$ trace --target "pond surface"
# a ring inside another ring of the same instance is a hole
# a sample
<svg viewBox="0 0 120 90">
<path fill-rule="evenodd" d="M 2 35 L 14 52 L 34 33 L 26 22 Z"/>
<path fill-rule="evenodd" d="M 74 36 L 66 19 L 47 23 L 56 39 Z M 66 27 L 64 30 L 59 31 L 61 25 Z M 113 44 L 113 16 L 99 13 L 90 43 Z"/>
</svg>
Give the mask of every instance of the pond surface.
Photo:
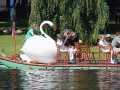
<svg viewBox="0 0 120 90">
<path fill-rule="evenodd" d="M 88 70 L 61 70 L 55 71 L 39 70 L 35 71 L 31 70 L 26 71 L 12 70 L 6 70 L 0 69 L 0 90 L 120 90 L 120 71 L 110 71 L 102 70 L 104 71 Z"/>
</svg>

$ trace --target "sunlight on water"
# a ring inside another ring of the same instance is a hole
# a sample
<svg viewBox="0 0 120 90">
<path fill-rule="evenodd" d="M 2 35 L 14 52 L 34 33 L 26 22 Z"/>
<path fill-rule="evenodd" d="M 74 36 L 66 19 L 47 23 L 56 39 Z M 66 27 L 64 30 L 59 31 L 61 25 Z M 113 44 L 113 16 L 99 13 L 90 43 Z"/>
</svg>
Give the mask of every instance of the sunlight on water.
<svg viewBox="0 0 120 90">
<path fill-rule="evenodd" d="M 33 70 L 24 71 L 14 70 L 2 70 L 1 68 L 0 73 L 0 90 L 120 90 L 120 71 L 101 71 L 91 70 L 87 71 L 81 70 L 61 70 L 56 71 L 38 70 L 37 71 Z"/>
</svg>

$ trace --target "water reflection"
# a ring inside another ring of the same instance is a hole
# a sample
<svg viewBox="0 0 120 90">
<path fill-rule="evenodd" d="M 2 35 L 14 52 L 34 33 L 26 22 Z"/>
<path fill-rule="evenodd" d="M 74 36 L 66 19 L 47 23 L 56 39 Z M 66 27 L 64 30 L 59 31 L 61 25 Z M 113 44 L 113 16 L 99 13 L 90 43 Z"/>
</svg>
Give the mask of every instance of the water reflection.
<svg viewBox="0 0 120 90">
<path fill-rule="evenodd" d="M 20 84 L 19 71 L 17 70 L 0 70 L 0 90 L 21 90 L 21 87 L 19 86 Z"/>
<path fill-rule="evenodd" d="M 97 71 L 98 83 L 97 81 L 99 88 L 99 90 L 120 90 L 120 71 L 99 71 L 98 73 Z"/>
<path fill-rule="evenodd" d="M 90 89 L 94 90 L 98 90 L 98 88 L 96 82 L 97 79 L 95 71 L 69 71 L 65 70 L 63 71 L 29 71 L 25 72 L 23 78 L 24 76 L 25 80 L 22 84 L 22 87 L 26 88 L 24 89 L 27 90 L 40 90 L 44 89 L 51 90 L 92 90 Z M 27 88 L 26 86 L 27 84 Z"/>
<path fill-rule="evenodd" d="M 87 71 L 81 70 L 73 70 L 75 71 L 69 70 L 61 70 L 55 71 L 39 70 L 35 71 L 31 70 L 26 71 L 12 70 L 0 70 L 0 90 L 120 90 L 120 71 L 99 71 L 91 70 Z"/>
</svg>

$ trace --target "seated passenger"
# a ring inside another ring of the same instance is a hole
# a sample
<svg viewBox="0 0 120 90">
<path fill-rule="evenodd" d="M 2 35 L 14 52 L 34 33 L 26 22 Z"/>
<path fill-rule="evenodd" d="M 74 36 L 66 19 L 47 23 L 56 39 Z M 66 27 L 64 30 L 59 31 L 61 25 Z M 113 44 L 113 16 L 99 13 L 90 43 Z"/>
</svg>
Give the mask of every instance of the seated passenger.
<svg viewBox="0 0 120 90">
<path fill-rule="evenodd" d="M 110 53 L 111 54 L 110 59 L 111 59 L 110 63 L 114 64 L 113 56 L 114 56 L 111 44 L 112 39 L 110 35 L 111 34 L 108 34 L 104 36 L 101 36 L 101 40 L 100 38 L 98 45 L 99 44 L 101 51 L 105 53 Z"/>
<path fill-rule="evenodd" d="M 38 34 L 39 32 L 38 27 L 40 27 L 36 24 L 32 24 L 28 29 L 28 30 L 25 36 L 25 40 L 29 39 L 31 37 L 35 34 Z"/>
<path fill-rule="evenodd" d="M 28 30 L 25 36 L 25 41 L 31 37 L 36 34 L 39 34 L 38 25 L 39 24 L 32 24 L 28 29 Z M 22 52 L 21 51 L 20 58 L 21 58 L 23 62 L 31 63 L 32 62 L 38 62 L 36 60 L 32 60 L 31 58 Z"/>
<path fill-rule="evenodd" d="M 113 38 L 112 43 L 113 52 L 114 56 L 113 57 L 115 61 L 117 57 L 117 55 L 120 51 L 120 33 L 117 33 L 115 37 Z M 116 60 L 116 62 L 117 62 L 117 61 Z"/>
<path fill-rule="evenodd" d="M 99 44 L 100 47 L 103 52 L 107 52 L 106 53 L 111 51 L 111 40 L 110 42 L 111 37 L 108 33 L 107 35 L 103 36 L 105 35 L 101 36 L 101 40 L 100 38 L 98 45 Z"/>
</svg>

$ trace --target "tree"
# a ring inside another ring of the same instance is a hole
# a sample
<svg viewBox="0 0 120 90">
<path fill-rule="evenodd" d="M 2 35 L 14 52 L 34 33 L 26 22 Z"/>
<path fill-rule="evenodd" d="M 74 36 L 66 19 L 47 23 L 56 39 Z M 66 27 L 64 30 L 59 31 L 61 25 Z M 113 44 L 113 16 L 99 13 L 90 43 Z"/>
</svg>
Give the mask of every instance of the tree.
<svg viewBox="0 0 120 90">
<path fill-rule="evenodd" d="M 107 6 L 106 0 L 31 0 L 31 12 L 29 22 L 32 23 L 32 22 L 41 23 L 41 21 L 46 20 L 50 20 L 54 22 L 56 24 L 58 32 L 60 31 L 58 30 L 63 31 L 66 27 L 69 29 L 76 32 L 77 33 L 79 33 L 80 39 L 82 39 L 84 43 L 90 44 L 94 42 L 96 42 L 97 38 L 99 34 L 99 31 L 103 31 L 105 28 L 107 24 L 109 15 L 108 4 Z"/>
<path fill-rule="evenodd" d="M 39 8 L 39 0 L 31 0 L 31 10 L 29 18 L 29 24 L 33 24 L 34 23 L 39 24 L 39 23 L 41 19 Z"/>
<path fill-rule="evenodd" d="M 29 24 L 35 23 L 39 24 L 43 21 L 45 20 L 49 20 L 53 21 L 56 25 L 57 26 L 57 30 L 58 32 L 54 32 L 50 30 L 45 30 L 46 32 L 47 33 L 55 38 L 56 38 L 56 33 L 59 33 L 59 29 L 60 25 L 59 27 L 60 23 L 59 25 L 60 22 L 59 17 L 60 17 L 59 12 L 59 0 L 31 0 L 31 11 L 29 19 Z"/>
<path fill-rule="evenodd" d="M 108 21 L 109 13 L 108 6 L 105 0 L 64 0 L 60 3 L 62 3 L 61 6 L 62 17 L 65 17 L 63 18 L 65 19 L 60 21 L 65 24 L 62 25 L 70 25 L 68 26 L 74 31 L 78 33 L 79 33 L 80 39 L 82 39 L 84 43 L 90 44 L 97 41 L 97 37 L 98 37 L 100 31 L 104 30 Z M 61 26 L 63 27 L 65 26 Z"/>
</svg>

